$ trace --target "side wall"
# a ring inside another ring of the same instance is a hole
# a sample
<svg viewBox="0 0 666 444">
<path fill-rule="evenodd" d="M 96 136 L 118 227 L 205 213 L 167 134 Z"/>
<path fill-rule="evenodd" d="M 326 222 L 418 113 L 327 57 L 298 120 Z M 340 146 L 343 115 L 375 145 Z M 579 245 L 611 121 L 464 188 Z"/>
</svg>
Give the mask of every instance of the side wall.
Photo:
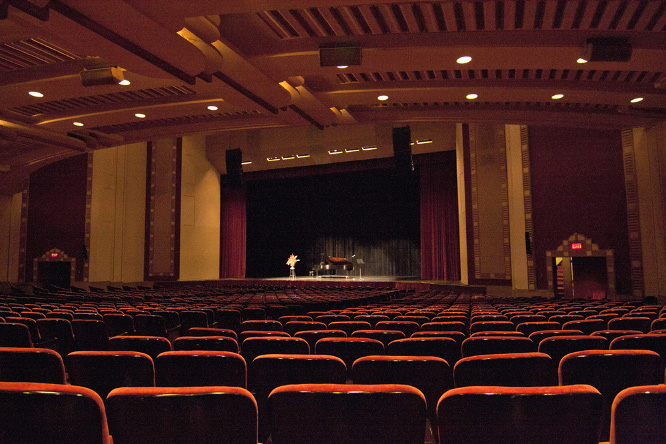
<svg viewBox="0 0 666 444">
<path fill-rule="evenodd" d="M 18 282 L 19 246 L 21 209 L 22 193 L 16 193 L 13 195 L 0 195 L 0 282 L 10 282 L 14 283 Z"/>
<path fill-rule="evenodd" d="M 181 214 L 180 247 L 180 280 L 194 280 L 217 279 L 219 275 L 220 221 L 220 173 L 206 158 L 205 138 L 201 136 L 183 137 L 182 150 Z"/>
<path fill-rule="evenodd" d="M 139 143 L 95 151 L 93 156 L 91 217 L 90 262 L 89 280 L 93 282 L 105 281 L 118 282 L 137 282 L 143 280 L 144 264 L 146 179 L 146 143 Z"/>
</svg>

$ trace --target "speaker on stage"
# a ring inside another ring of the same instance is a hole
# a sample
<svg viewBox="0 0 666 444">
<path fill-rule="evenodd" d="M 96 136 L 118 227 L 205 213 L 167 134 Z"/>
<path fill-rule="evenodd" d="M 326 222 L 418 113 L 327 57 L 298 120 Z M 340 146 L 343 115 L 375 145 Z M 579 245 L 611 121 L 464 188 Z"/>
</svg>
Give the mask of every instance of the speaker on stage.
<svg viewBox="0 0 666 444">
<path fill-rule="evenodd" d="M 240 147 L 235 149 L 226 149 L 226 161 L 227 177 L 230 184 L 240 186 L 243 182 L 242 159 L 242 153 Z"/>
<path fill-rule="evenodd" d="M 411 143 L 411 133 L 409 125 L 402 127 L 394 127 L 392 132 L 393 138 L 394 161 L 397 173 L 401 175 L 410 175 L 414 170 Z"/>
</svg>

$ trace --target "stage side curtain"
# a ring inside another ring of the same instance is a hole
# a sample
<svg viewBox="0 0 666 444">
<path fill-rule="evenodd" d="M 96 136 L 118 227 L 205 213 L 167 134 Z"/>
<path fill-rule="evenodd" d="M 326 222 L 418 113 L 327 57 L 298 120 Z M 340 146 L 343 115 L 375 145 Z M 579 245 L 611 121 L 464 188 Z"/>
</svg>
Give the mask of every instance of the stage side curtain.
<svg viewBox="0 0 666 444">
<path fill-rule="evenodd" d="M 457 191 L 455 157 L 450 155 L 451 159 L 445 159 L 440 163 L 432 163 L 421 165 L 420 170 L 421 266 L 421 278 L 429 280 L 444 280 L 455 281 L 460 279 L 460 270 Z"/>
<path fill-rule="evenodd" d="M 220 278 L 244 278 L 246 270 L 246 197 L 245 188 L 223 185 L 221 192 L 221 218 L 220 222 L 221 226 L 220 247 Z"/>
</svg>

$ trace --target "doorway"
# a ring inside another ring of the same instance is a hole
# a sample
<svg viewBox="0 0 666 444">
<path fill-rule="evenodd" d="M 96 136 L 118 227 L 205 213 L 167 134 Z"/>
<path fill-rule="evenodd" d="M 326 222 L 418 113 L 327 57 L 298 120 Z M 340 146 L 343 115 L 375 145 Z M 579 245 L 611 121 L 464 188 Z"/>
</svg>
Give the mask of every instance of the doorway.
<svg viewBox="0 0 666 444">
<path fill-rule="evenodd" d="M 38 261 L 38 270 L 37 283 L 41 286 L 53 285 L 62 288 L 69 288 L 70 284 L 70 280 L 72 263 L 69 261 Z"/>
<path fill-rule="evenodd" d="M 606 257 L 596 256 L 583 256 L 577 257 L 552 257 L 554 277 L 553 275 L 554 286 L 553 291 L 555 297 L 571 299 L 606 299 L 608 290 L 608 282 Z"/>
</svg>

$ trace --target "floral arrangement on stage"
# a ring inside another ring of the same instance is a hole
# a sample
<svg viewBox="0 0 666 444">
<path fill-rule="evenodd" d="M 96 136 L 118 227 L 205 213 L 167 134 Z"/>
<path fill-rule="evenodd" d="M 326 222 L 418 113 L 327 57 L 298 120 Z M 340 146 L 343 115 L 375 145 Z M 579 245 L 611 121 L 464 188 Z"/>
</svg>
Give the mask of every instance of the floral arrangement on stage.
<svg viewBox="0 0 666 444">
<path fill-rule="evenodd" d="M 296 255 L 292 254 L 291 254 L 286 263 L 286 264 L 290 266 L 290 268 L 295 268 L 296 262 L 300 261 L 300 259 L 298 259 Z"/>
</svg>

